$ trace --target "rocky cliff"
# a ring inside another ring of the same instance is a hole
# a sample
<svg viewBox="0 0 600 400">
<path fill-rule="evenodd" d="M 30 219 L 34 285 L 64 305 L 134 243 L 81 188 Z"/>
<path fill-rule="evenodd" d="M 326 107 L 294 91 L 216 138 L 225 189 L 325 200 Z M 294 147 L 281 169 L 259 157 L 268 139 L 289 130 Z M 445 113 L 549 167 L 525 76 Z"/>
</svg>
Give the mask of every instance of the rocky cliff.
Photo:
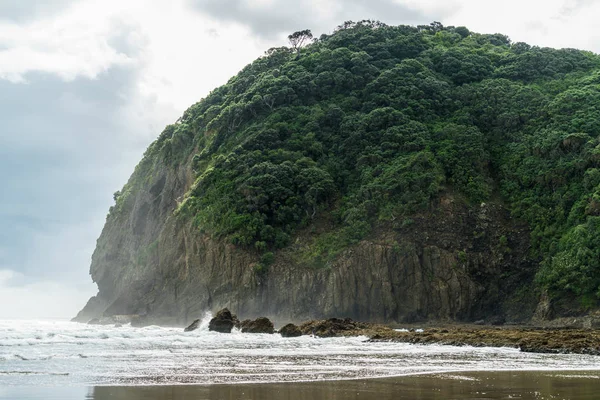
<svg viewBox="0 0 600 400">
<path fill-rule="evenodd" d="M 90 272 L 100 291 L 77 316 L 78 322 L 110 315 L 141 315 L 146 323 L 186 325 L 205 311 L 229 307 L 244 318 L 266 315 L 282 323 L 310 318 L 347 317 L 368 321 L 407 322 L 430 320 L 513 322 L 529 320 L 537 307 L 536 318 L 583 314 L 600 306 L 600 117 L 600 56 L 572 49 L 549 49 L 511 42 L 507 36 L 475 34 L 464 27 L 422 26 L 389 26 L 375 21 L 347 22 L 303 48 L 274 48 L 188 110 L 152 143 L 126 185 L 117 194 L 93 256 Z M 308 30 L 296 34 L 311 37 Z"/>
<path fill-rule="evenodd" d="M 505 320 L 521 322 L 531 317 L 536 298 L 531 285 L 535 265 L 527 257 L 529 249 L 529 231 L 512 219 L 506 209 L 495 203 L 484 203 L 470 207 L 450 194 L 443 195 L 433 211 L 418 214 L 400 226 L 382 224 L 367 238 L 345 250 L 330 265 L 306 265 L 301 256 L 303 250 L 310 247 L 314 232 L 300 232 L 291 246 L 277 253 L 267 272 L 256 271 L 260 256 L 256 252 L 213 238 L 199 230 L 192 222 L 176 216 L 177 201 L 188 191 L 193 179 L 192 169 L 186 164 L 175 168 L 164 165 L 153 165 L 151 179 L 124 199 L 121 210 L 109 215 L 93 256 L 90 272 L 100 291 L 75 318 L 84 323 L 93 318 L 115 315 L 145 315 L 147 323 L 184 326 L 206 311 L 229 307 L 245 317 L 268 316 L 279 322 L 342 316 L 368 321 L 391 322 Z"/>
</svg>

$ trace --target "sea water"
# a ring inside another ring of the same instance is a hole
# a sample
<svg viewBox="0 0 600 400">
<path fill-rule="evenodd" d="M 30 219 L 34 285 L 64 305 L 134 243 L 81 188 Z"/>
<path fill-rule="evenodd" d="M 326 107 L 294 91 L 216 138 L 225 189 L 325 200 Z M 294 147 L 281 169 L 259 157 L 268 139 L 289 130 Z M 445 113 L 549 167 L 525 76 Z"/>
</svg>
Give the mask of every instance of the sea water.
<svg viewBox="0 0 600 400">
<path fill-rule="evenodd" d="M 62 389 L 70 387 L 199 384 L 299 382 L 391 377 L 448 372 L 483 371 L 539 371 L 600 370 L 600 357 L 574 354 L 545 354 L 523 353 L 514 348 L 464 347 L 395 343 L 367 342 L 365 337 L 337 338 L 319 338 L 308 336 L 296 338 L 283 338 L 278 334 L 246 334 L 235 330 L 230 334 L 222 334 L 208 331 L 209 313 L 197 331 L 184 332 L 182 328 L 171 328 L 152 326 L 142 328 L 91 325 L 62 321 L 0 321 L 0 398 L 12 388 L 30 387 L 33 391 L 48 388 Z"/>
</svg>

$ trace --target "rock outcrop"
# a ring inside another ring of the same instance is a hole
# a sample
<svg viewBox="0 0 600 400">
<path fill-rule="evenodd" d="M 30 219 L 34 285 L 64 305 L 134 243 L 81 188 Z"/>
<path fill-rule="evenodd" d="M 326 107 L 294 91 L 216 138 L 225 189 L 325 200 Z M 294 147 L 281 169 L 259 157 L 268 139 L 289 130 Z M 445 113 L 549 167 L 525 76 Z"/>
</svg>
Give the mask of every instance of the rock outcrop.
<svg viewBox="0 0 600 400">
<path fill-rule="evenodd" d="M 184 327 L 184 332 L 190 332 L 196 330 L 197 330 L 200 325 L 201 320 L 199 319 L 195 319 L 190 325 L 185 328 Z"/>
<path fill-rule="evenodd" d="M 100 292 L 74 319 L 83 322 L 106 315 L 139 314 L 146 316 L 145 323 L 186 326 L 193 320 L 189 317 L 230 306 L 248 317 L 268 316 L 277 320 L 303 320 L 344 315 L 360 320 L 383 322 L 414 322 L 427 320 L 464 321 L 483 319 L 490 315 L 503 315 L 509 322 L 529 319 L 535 308 L 535 297 L 514 298 L 511 293 L 532 279 L 532 262 L 527 258 L 529 231 L 510 219 L 508 211 L 494 204 L 471 208 L 449 196 L 443 198 L 435 212 L 413 217 L 411 224 L 397 228 L 384 226 L 371 237 L 351 247 L 324 269 L 299 263 L 295 254 L 310 244 L 310 236 L 299 235 L 294 248 L 279 252 L 267 273 L 257 273 L 253 267 L 258 261 L 255 253 L 203 234 L 193 223 L 173 215 L 176 204 L 175 199 L 186 191 L 193 178 L 190 170 L 180 168 L 172 169 L 158 167 L 149 184 L 150 190 L 141 189 L 130 195 L 121 214 L 116 214 L 108 219 L 92 258 L 91 274 Z M 501 236 L 506 236 L 510 251 L 498 245 Z"/>
<path fill-rule="evenodd" d="M 231 331 L 236 324 L 237 319 L 226 307 L 217 313 L 209 322 L 209 330 L 218 332 L 223 333 L 231 333 Z"/>
<path fill-rule="evenodd" d="M 313 335 L 319 337 L 330 337 L 361 335 L 364 330 L 372 331 L 379 327 L 378 325 L 364 322 L 357 322 L 349 318 L 342 319 L 336 318 L 332 318 L 325 320 L 314 320 L 303 323 L 299 328 L 302 333 L 306 335 Z"/>
<path fill-rule="evenodd" d="M 544 288 L 553 296 L 542 298 L 535 318 L 577 317 L 588 313 L 600 282 L 588 259 L 600 257 L 594 238 L 600 224 L 600 202 L 595 201 L 600 163 L 597 139 L 595 86 L 600 58 L 589 53 L 524 47 L 516 55 L 503 35 L 482 35 L 453 27 L 395 27 L 365 21 L 338 29 L 294 55 L 284 48 L 273 49 L 187 110 L 150 145 L 124 188 L 117 192 L 92 258 L 90 273 L 99 290 L 74 320 L 83 322 L 118 315 L 144 315 L 143 323 L 185 326 L 200 314 L 229 307 L 250 318 L 265 316 L 276 322 L 345 316 L 374 322 L 471 321 L 518 323 L 531 320 Z M 536 62 L 542 55 L 553 68 L 537 69 Z M 565 97 L 576 101 L 571 108 L 557 107 Z M 590 95 L 573 96 L 571 86 Z M 453 40 L 437 41 L 438 35 L 449 35 Z M 566 259 L 576 275 L 565 271 Z M 572 108 L 578 108 L 578 118 L 572 119 Z"/>
<path fill-rule="evenodd" d="M 400 332 L 389 329 L 380 329 L 376 332 L 371 328 L 363 330 L 363 334 L 371 337 L 370 341 L 388 341 L 421 344 L 436 344 L 460 346 L 466 345 L 478 347 L 511 347 L 518 348 L 524 352 L 564 354 L 573 353 L 595 355 L 600 355 L 600 331 L 596 330 L 568 328 L 551 328 L 547 329 L 539 328 L 497 327 L 487 328 L 463 326 L 459 327 L 449 326 L 445 328 L 432 328 L 416 331 L 404 331 Z"/>
<path fill-rule="evenodd" d="M 228 307 L 250 318 L 266 315 L 276 321 L 297 321 L 345 315 L 357 320 L 406 323 L 429 320 L 446 321 L 474 321 L 498 314 L 511 323 L 530 319 L 536 305 L 535 294 L 522 290 L 515 296 L 518 288 L 532 281 L 534 263 L 529 258 L 529 231 L 511 219 L 507 210 L 495 203 L 471 207 L 449 195 L 444 196 L 434 211 L 412 217 L 410 224 L 382 226 L 371 236 L 344 251 L 326 267 L 303 264 L 299 255 L 312 244 L 311 234 L 300 233 L 293 246 L 276 253 L 274 261 L 266 273 L 257 273 L 255 266 L 258 261 L 257 253 L 205 235 L 190 221 L 174 214 L 178 197 L 183 195 L 193 181 L 192 168 L 155 165 L 146 186 L 130 194 L 119 213 L 110 214 L 92 258 L 91 274 L 100 292 L 74 319 L 81 322 L 104 316 L 124 314 L 145 315 L 144 323 L 186 326 L 192 322 L 194 316 Z"/>
<path fill-rule="evenodd" d="M 281 328 L 279 330 L 280 335 L 285 338 L 296 337 L 302 336 L 302 332 L 298 326 L 292 323 L 290 323 L 285 325 Z"/>
<path fill-rule="evenodd" d="M 264 317 L 260 317 L 254 320 L 246 320 L 240 323 L 242 333 L 255 333 L 274 334 L 274 326 L 272 322 L 268 318 Z"/>
</svg>

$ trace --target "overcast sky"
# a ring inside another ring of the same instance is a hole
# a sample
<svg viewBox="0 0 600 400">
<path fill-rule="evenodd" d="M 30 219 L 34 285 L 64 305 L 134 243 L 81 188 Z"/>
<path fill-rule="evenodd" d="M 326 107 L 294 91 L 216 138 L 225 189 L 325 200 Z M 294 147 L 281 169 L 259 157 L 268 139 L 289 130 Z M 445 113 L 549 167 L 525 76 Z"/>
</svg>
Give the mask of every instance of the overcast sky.
<svg viewBox="0 0 600 400">
<path fill-rule="evenodd" d="M 512 40 L 543 46 L 580 48 L 600 53 L 600 30 L 594 28 L 600 11 L 600 0 L 497 1 L 473 0 L 135 0 L 0 0 L 0 237 L 0 318 L 31 318 L 72 317 L 97 290 L 88 275 L 90 258 L 114 193 L 123 186 L 148 144 L 186 109 L 269 48 L 286 44 L 286 36 L 293 31 L 310 28 L 316 36 L 331 31 L 345 20 L 377 19 L 389 24 L 426 24 L 435 20 L 447 25 L 463 25 L 476 32 L 508 34 Z"/>
</svg>

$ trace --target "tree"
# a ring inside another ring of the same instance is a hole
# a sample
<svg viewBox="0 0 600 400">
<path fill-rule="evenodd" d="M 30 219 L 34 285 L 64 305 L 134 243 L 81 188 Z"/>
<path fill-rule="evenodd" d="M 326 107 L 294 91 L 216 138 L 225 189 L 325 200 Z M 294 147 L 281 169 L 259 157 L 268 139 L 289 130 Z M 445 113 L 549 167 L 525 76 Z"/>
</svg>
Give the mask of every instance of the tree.
<svg viewBox="0 0 600 400">
<path fill-rule="evenodd" d="M 309 41 L 313 38 L 312 31 L 307 29 L 305 30 L 295 32 L 288 36 L 288 39 L 294 50 L 299 54 L 300 48 Z"/>
</svg>

